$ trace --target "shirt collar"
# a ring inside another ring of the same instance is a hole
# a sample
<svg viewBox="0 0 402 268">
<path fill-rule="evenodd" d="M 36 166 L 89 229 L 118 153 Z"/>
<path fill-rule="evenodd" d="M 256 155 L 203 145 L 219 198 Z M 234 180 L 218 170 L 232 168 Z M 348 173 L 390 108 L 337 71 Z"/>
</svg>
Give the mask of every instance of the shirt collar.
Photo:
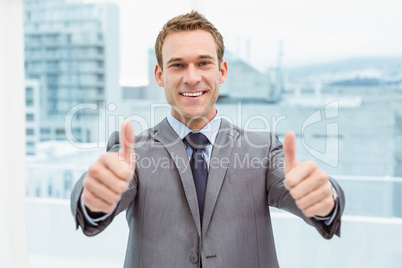
<svg viewBox="0 0 402 268">
<path fill-rule="evenodd" d="M 199 131 L 196 131 L 205 135 L 208 139 L 211 145 L 214 145 L 216 138 L 221 122 L 221 117 L 219 116 L 219 112 L 217 112 L 217 113 L 213 119 Z M 174 117 L 170 112 L 167 117 L 168 122 L 173 129 L 180 138 L 180 139 L 184 139 L 190 132 L 194 132 L 181 122 Z"/>
</svg>

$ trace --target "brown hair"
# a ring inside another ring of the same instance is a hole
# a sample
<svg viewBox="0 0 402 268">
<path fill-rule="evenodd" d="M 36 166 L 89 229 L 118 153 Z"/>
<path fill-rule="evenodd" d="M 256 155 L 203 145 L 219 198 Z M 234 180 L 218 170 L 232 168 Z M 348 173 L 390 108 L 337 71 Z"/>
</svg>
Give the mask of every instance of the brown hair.
<svg viewBox="0 0 402 268">
<path fill-rule="evenodd" d="M 210 33 L 213 37 L 215 41 L 217 48 L 217 52 L 218 62 L 220 66 L 224 53 L 224 44 L 222 35 L 218 31 L 212 23 L 207 20 L 204 16 L 196 11 L 192 11 L 186 14 L 177 16 L 169 20 L 162 28 L 157 37 L 155 44 L 155 52 L 158 64 L 162 69 L 163 67 L 162 48 L 164 40 L 169 33 L 175 32 L 199 30 L 204 30 Z"/>
</svg>

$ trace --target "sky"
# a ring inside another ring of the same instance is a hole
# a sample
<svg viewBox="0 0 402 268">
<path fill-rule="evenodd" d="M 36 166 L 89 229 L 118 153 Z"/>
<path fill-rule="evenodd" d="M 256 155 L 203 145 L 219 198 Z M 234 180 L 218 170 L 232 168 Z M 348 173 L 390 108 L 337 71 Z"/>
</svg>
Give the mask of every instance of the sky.
<svg viewBox="0 0 402 268">
<path fill-rule="evenodd" d="M 148 49 L 153 47 L 158 32 L 167 20 L 179 14 L 185 13 L 195 8 L 203 13 L 218 29 L 224 37 L 226 50 L 248 61 L 254 67 L 262 72 L 277 65 L 279 44 L 281 39 L 283 48 L 282 67 L 287 68 L 302 65 L 335 61 L 353 57 L 402 56 L 402 1 L 398 0 L 280 0 L 249 0 L 245 1 L 235 0 L 152 0 L 145 1 L 130 0 L 107 0 L 120 6 L 120 68 L 121 74 L 120 85 L 146 85 L 148 81 Z M 98 2 L 103 0 L 86 0 L 86 2 Z"/>
</svg>

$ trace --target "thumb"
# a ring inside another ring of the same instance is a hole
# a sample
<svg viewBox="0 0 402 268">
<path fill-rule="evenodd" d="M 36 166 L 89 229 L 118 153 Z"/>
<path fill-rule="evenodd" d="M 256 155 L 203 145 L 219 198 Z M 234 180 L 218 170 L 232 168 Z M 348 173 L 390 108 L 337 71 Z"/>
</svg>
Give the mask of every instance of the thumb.
<svg viewBox="0 0 402 268">
<path fill-rule="evenodd" d="M 297 161 L 297 160 L 295 156 L 296 151 L 295 140 L 295 136 L 294 132 L 290 131 L 287 131 L 285 135 L 284 141 L 283 148 L 285 159 L 285 174 L 286 174 L 296 165 Z"/>
<path fill-rule="evenodd" d="M 133 162 L 135 161 L 134 146 L 134 135 L 132 127 L 130 122 L 128 121 L 123 121 L 122 126 L 121 124 L 120 139 L 120 144 L 121 146 L 119 150 L 119 159 L 124 161 L 129 164 L 131 169 L 133 166 Z"/>
</svg>

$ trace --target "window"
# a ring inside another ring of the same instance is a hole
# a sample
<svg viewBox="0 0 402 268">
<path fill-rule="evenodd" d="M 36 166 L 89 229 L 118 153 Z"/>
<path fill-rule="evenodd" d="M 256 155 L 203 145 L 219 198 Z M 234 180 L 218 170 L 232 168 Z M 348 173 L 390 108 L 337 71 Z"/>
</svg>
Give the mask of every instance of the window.
<svg viewBox="0 0 402 268">
<path fill-rule="evenodd" d="M 33 93 L 34 89 L 31 87 L 26 87 L 26 91 L 25 94 L 26 92 L 26 97 L 28 97 L 32 98 L 33 97 Z"/>
<path fill-rule="evenodd" d="M 72 134 L 76 137 L 80 137 L 82 134 L 82 129 L 80 128 L 72 128 Z"/>
<path fill-rule="evenodd" d="M 68 170 L 64 172 L 64 190 L 65 188 L 64 194 L 64 198 L 68 198 L 73 187 L 73 174 L 71 170 Z"/>
<path fill-rule="evenodd" d="M 26 102 L 26 107 L 32 107 L 33 105 L 33 100 L 31 99 L 27 99 Z"/>
<path fill-rule="evenodd" d="M 35 143 L 33 142 L 26 142 L 26 146 L 29 147 L 34 147 L 35 145 Z"/>
<path fill-rule="evenodd" d="M 53 183 L 49 182 L 48 189 L 48 196 L 51 197 L 52 197 L 53 193 L 53 189 L 52 184 Z"/>
<path fill-rule="evenodd" d="M 26 121 L 34 121 L 34 114 L 26 114 Z"/>
<path fill-rule="evenodd" d="M 49 85 L 53 85 L 58 84 L 58 77 L 59 79 L 58 75 L 47 75 L 47 81 Z"/>
<path fill-rule="evenodd" d="M 56 44 L 58 41 L 58 35 L 56 34 L 52 34 L 47 36 L 47 40 L 48 44 Z"/>
<path fill-rule="evenodd" d="M 41 128 L 40 131 L 41 134 L 44 134 L 49 135 L 50 133 L 50 129 L 48 128 Z"/>
<path fill-rule="evenodd" d="M 120 117 L 134 115 L 143 117 L 151 127 L 158 122 L 150 111 L 150 104 L 159 97 L 164 100 L 163 91 L 154 82 L 153 73 L 156 62 L 155 55 L 148 53 L 162 25 L 162 20 L 154 20 L 187 12 L 198 5 L 223 35 L 226 48 L 224 58 L 228 63 L 229 77 L 220 87 L 220 94 L 217 106 L 219 113 L 232 119 L 235 124 L 243 127 L 251 117 L 261 116 L 249 124 L 258 131 L 264 122 L 279 133 L 281 142 L 286 131 L 292 129 L 296 132 L 298 161 L 314 160 L 329 174 L 340 181 L 346 193 L 346 218 L 342 226 L 343 235 L 359 230 L 360 240 L 347 235 L 322 247 L 325 242 L 299 220 L 285 217 L 275 210 L 275 234 L 280 267 L 308 267 L 312 263 L 319 267 L 373 266 L 399 267 L 402 236 L 402 183 L 398 181 L 402 174 L 402 112 L 398 100 L 402 100 L 402 84 L 400 32 L 402 1 L 393 0 L 373 1 L 280 1 L 198 0 L 146 1 L 139 5 L 127 4 L 131 1 L 111 1 L 121 5 L 115 17 L 107 4 L 93 4 L 88 1 L 67 1 L 27 0 L 22 2 L 25 7 L 25 24 L 26 76 L 40 81 L 39 87 L 26 87 L 26 120 L 40 123 L 39 127 L 26 127 L 26 148 L 37 153 L 27 164 L 35 166 L 28 173 L 27 187 L 32 196 L 52 198 L 30 201 L 28 220 L 37 222 L 37 228 L 28 229 L 29 245 L 39 245 L 38 250 L 32 252 L 29 261 L 41 259 L 48 263 L 29 263 L 36 267 L 56 267 L 62 260 L 74 267 L 74 260 L 82 266 L 122 267 L 121 257 L 117 258 L 115 266 L 103 262 L 112 258 L 105 258 L 101 247 L 109 243 L 94 243 L 82 235 L 73 238 L 93 247 L 86 257 L 68 250 L 80 246 L 80 242 L 72 244 L 66 235 L 65 247 L 55 255 L 42 253 L 53 252 L 58 238 L 52 236 L 52 226 L 59 226 L 74 233 L 72 221 L 66 221 L 63 213 L 67 210 L 69 194 L 75 182 L 98 154 L 91 155 L 90 150 L 65 147 L 69 132 L 65 125 L 66 113 L 73 105 L 87 103 L 101 105 L 95 101 L 111 94 L 117 108 L 112 112 L 107 102 L 102 111 L 84 107 L 72 116 L 71 131 L 78 142 L 101 142 L 97 139 L 108 139 L 109 131 L 118 130 Z M 132 99 L 120 99 L 121 92 L 117 84 L 119 76 L 126 86 L 143 86 Z M 330 157 L 338 157 L 338 166 L 325 164 L 323 156 L 334 148 L 340 149 Z M 298 253 L 295 258 L 287 258 L 285 250 L 291 242 L 283 234 L 294 237 L 292 246 Z M 339 100 L 337 117 L 332 117 L 325 106 L 335 99 Z M 125 235 L 125 219 L 113 223 L 118 238 Z M 99 241 L 111 241 L 123 257 L 126 246 L 104 236 L 98 236 Z M 103 115 L 111 129 L 104 130 L 99 123 Z M 137 135 L 144 129 L 133 122 L 134 131 Z M 39 164 L 32 162 L 34 157 L 47 159 Z M 338 128 L 336 133 L 330 131 L 336 123 Z M 325 254 L 308 254 L 307 250 Z M 147 25 L 146 29 L 131 25 Z M 308 230 L 314 235 L 306 239 Z M 65 199 L 60 202 L 53 199 L 58 197 Z M 321 117 L 321 123 L 312 122 Z M 38 140 L 51 142 L 34 143 Z M 35 102 L 38 95 L 41 101 Z"/>
<path fill-rule="evenodd" d="M 57 128 L 55 131 L 56 134 L 59 135 L 65 134 L 65 130 L 60 128 Z"/>
<path fill-rule="evenodd" d="M 58 108 L 58 101 L 53 99 L 49 99 L 49 112 L 50 114 L 56 112 Z"/>
<path fill-rule="evenodd" d="M 48 96 L 51 97 L 57 97 L 57 88 L 52 87 L 48 87 Z"/>
</svg>

